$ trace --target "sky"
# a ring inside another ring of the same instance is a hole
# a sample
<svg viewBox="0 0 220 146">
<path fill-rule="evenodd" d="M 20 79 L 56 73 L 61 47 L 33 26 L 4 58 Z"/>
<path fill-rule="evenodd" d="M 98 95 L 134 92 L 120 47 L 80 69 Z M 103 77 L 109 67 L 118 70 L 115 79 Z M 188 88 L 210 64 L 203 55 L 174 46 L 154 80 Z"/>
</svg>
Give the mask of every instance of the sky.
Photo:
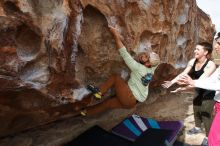
<svg viewBox="0 0 220 146">
<path fill-rule="evenodd" d="M 220 0 L 196 0 L 197 2 L 198 7 L 203 10 L 206 14 L 210 15 L 211 19 L 213 24 L 215 24 L 216 31 L 219 32 L 220 32 L 220 6 L 219 8 L 220 4 Z"/>
</svg>

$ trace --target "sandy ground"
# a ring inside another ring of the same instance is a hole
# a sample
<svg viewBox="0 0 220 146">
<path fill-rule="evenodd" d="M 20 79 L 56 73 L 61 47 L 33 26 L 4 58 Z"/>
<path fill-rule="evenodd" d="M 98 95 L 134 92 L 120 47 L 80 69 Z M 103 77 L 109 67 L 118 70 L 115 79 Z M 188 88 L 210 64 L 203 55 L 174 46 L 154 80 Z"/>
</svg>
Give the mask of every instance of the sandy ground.
<svg viewBox="0 0 220 146">
<path fill-rule="evenodd" d="M 193 111 L 193 107 L 192 103 L 193 99 L 193 94 L 191 93 L 185 93 L 179 94 L 181 93 L 177 93 L 173 94 L 167 94 L 162 97 L 164 98 L 158 98 L 157 101 L 152 104 L 147 105 L 143 107 L 143 105 L 140 105 L 141 108 L 144 108 L 139 111 L 140 114 L 147 115 L 148 117 L 152 117 L 158 120 L 182 120 L 184 124 L 183 131 L 179 134 L 178 139 L 180 141 L 190 145 L 195 146 L 201 145 L 202 142 L 204 137 L 205 137 L 205 133 L 204 132 L 199 134 L 193 135 L 188 135 L 187 132 L 189 129 L 193 128 L 195 124 L 194 120 Z"/>
<path fill-rule="evenodd" d="M 133 109 L 128 110 L 124 109 L 117 109 L 109 111 L 95 117 L 87 117 L 71 118 L 59 121 L 40 127 L 11 136 L 0 139 L 0 146 L 9 146 L 13 145 L 20 146 L 39 146 L 37 145 L 46 146 L 61 146 L 65 143 L 71 140 L 78 135 L 93 125 L 97 124 L 104 128 L 104 129 L 109 130 L 126 117 L 134 113 L 145 117 L 149 117 L 153 118 L 157 120 L 180 120 L 184 122 L 184 127 L 178 137 L 178 140 L 193 146 L 200 145 L 205 135 L 204 133 L 196 135 L 191 136 L 186 134 L 186 131 L 194 127 L 194 120 L 192 106 L 193 95 L 191 93 L 175 94 L 168 94 L 159 90 L 154 94 L 150 94 L 147 103 L 140 103 Z"/>
</svg>

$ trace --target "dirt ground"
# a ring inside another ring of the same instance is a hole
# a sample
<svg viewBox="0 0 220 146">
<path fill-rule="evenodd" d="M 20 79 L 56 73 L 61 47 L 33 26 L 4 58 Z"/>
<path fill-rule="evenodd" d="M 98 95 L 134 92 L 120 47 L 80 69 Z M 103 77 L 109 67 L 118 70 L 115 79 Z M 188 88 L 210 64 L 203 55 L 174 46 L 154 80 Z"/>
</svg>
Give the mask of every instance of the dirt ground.
<svg viewBox="0 0 220 146">
<path fill-rule="evenodd" d="M 9 146 L 13 145 L 20 146 L 39 146 L 37 145 L 46 146 L 61 146 L 75 137 L 90 127 L 96 124 L 107 130 L 109 130 L 126 117 L 134 113 L 145 117 L 149 117 L 153 118 L 157 120 L 180 120 L 184 122 L 184 127 L 178 137 L 178 140 L 185 143 L 190 145 L 195 146 L 201 145 L 202 141 L 205 136 L 204 133 L 192 136 L 186 134 L 186 131 L 194 127 L 194 120 L 192 107 L 192 103 L 193 97 L 192 93 L 182 93 L 168 94 L 167 91 L 158 90 L 154 94 L 150 94 L 148 98 L 146 103 L 140 103 L 133 109 L 128 110 L 126 109 L 117 109 L 109 111 L 95 117 L 87 117 L 71 118 L 62 120 L 57 122 L 16 134 L 12 136 L 0 139 L 0 146 Z"/>
</svg>

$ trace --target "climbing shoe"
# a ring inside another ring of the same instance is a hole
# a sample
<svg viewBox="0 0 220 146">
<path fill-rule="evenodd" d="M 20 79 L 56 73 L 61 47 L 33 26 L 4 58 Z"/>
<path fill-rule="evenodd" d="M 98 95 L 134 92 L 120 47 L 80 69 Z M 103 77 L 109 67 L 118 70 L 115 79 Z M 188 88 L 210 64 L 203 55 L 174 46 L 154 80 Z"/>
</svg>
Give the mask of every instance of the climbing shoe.
<svg viewBox="0 0 220 146">
<path fill-rule="evenodd" d="M 99 88 L 96 87 L 92 85 L 87 85 L 87 89 L 91 91 L 95 97 L 95 98 L 100 99 L 102 98 L 102 94 L 99 89 Z"/>
<path fill-rule="evenodd" d="M 87 114 L 87 112 L 85 108 L 84 110 L 80 111 L 80 115 L 82 116 L 86 116 Z"/>
</svg>

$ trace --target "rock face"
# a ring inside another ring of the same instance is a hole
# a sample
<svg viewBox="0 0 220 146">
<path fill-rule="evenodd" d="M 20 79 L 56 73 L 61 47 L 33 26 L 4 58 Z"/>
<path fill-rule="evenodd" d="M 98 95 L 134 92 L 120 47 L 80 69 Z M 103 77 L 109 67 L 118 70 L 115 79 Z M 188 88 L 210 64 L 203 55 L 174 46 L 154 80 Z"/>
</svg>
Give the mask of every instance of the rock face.
<svg viewBox="0 0 220 146">
<path fill-rule="evenodd" d="M 73 103 L 77 102 L 72 94 L 73 90 L 84 86 L 91 83 L 98 85 L 106 79 L 113 73 L 121 73 L 128 74 L 129 71 L 123 63 L 115 48 L 115 43 L 107 27 L 109 25 L 116 26 L 122 35 L 124 43 L 130 53 L 134 55 L 142 51 L 156 51 L 160 56 L 162 61 L 167 63 L 161 64 L 151 86 L 157 87 L 165 78 L 170 77 L 175 74 L 175 69 L 185 67 L 187 61 L 191 58 L 195 45 L 200 41 L 207 41 L 211 42 L 214 35 L 214 28 L 209 17 L 198 8 L 195 1 L 187 0 L 129 0 L 125 1 L 121 0 L 107 0 L 103 1 L 95 0 L 1 0 L 0 3 L 0 109 L 0 137 L 5 136 L 57 120 L 65 117 L 72 116 L 74 112 Z"/>
</svg>

